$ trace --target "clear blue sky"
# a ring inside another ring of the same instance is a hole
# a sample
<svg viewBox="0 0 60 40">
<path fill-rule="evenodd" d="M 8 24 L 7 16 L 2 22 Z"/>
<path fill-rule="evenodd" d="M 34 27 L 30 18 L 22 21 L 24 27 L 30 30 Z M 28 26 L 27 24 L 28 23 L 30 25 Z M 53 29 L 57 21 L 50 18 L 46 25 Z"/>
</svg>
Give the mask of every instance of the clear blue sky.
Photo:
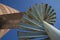
<svg viewBox="0 0 60 40">
<path fill-rule="evenodd" d="M 38 4 L 43 3 L 41 2 L 46 3 L 47 3 L 53 7 L 55 10 L 57 19 L 56 17 L 56 21 L 54 26 L 59 29 L 60 29 L 60 0 L 0 0 L 0 3 L 2 3 L 16 9 L 22 12 L 26 11 L 30 8 L 29 7 L 37 3 Z M 18 40 L 17 33 L 17 31 L 13 29 L 12 29 L 0 40 Z M 38 38 L 37 40 L 39 40 Z M 35 39 L 34 38 L 34 40 L 35 40 Z"/>
</svg>

